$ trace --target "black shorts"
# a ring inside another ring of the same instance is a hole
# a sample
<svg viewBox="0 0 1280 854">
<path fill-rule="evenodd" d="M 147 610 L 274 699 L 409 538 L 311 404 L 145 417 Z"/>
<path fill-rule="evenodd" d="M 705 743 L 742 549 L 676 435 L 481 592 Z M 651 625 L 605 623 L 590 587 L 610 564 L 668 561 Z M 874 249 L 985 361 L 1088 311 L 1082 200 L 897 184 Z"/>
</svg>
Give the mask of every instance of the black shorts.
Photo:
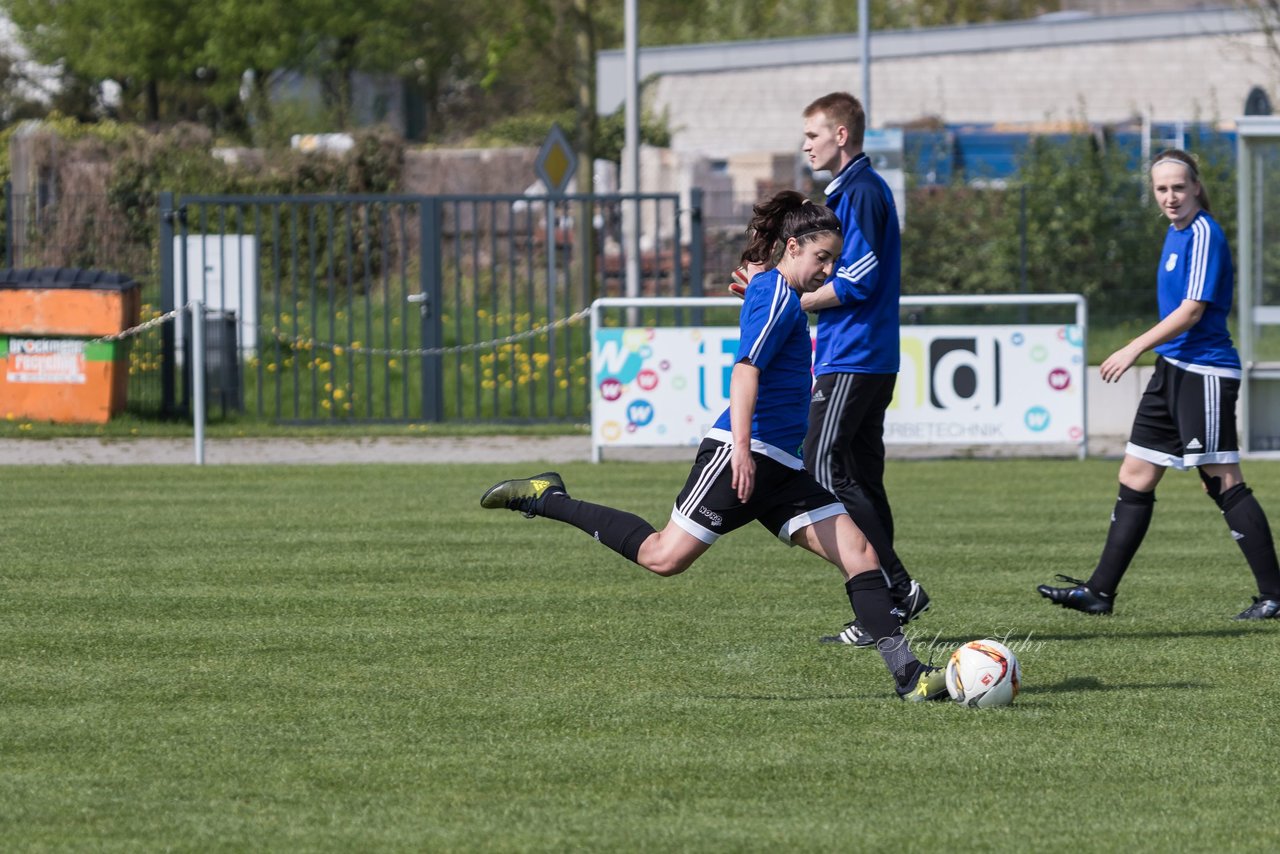
<svg viewBox="0 0 1280 854">
<path fill-rule="evenodd" d="M 1241 380 L 1175 366 L 1160 356 L 1135 416 L 1126 453 L 1157 465 L 1182 469 L 1208 464 L 1234 464 L 1240 460 L 1235 410 Z"/>
<path fill-rule="evenodd" d="M 759 453 L 753 453 L 756 466 L 755 485 L 751 499 L 745 503 L 740 502 L 732 485 L 731 445 L 712 439 L 704 439 L 699 447 L 697 456 L 686 483 L 677 498 L 671 519 L 683 530 L 705 543 L 712 544 L 722 535 L 757 520 L 789 546 L 794 533 L 819 521 L 846 513 L 842 504 L 802 468 L 792 468 Z"/>
</svg>

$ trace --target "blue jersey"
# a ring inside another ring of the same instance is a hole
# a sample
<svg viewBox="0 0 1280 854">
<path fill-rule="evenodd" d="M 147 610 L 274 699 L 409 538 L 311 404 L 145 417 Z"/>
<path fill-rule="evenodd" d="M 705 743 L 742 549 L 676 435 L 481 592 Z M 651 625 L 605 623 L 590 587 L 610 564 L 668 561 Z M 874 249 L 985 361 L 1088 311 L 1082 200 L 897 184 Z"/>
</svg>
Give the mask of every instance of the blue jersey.
<svg viewBox="0 0 1280 854">
<path fill-rule="evenodd" d="M 831 281 L 841 304 L 818 312 L 815 374 L 858 373 L 878 374 L 897 373 L 900 364 L 899 317 L 901 243 L 898 218 L 893 196 L 885 181 L 872 169 L 866 154 L 861 154 L 841 171 L 826 189 L 828 207 L 834 211 L 842 225 L 844 244 Z"/>
<path fill-rule="evenodd" d="M 799 295 L 775 269 L 755 275 L 747 288 L 740 316 L 740 342 L 735 362 L 747 360 L 760 371 L 758 394 L 751 427 L 752 449 L 795 469 L 801 468 L 800 451 L 806 433 L 812 377 L 811 367 L 812 344 L 806 315 L 800 305 Z M 706 437 L 728 443 L 732 442 L 730 410 L 726 407 Z"/>
<path fill-rule="evenodd" d="M 1187 299 L 1206 302 L 1203 316 L 1193 327 L 1177 337 L 1156 347 L 1154 351 L 1180 367 L 1222 368 L 1228 376 L 1237 376 L 1241 363 L 1232 343 L 1227 323 L 1233 297 L 1233 271 L 1229 248 L 1224 233 L 1209 213 L 1201 210 L 1186 228 L 1180 230 L 1170 225 L 1163 248 L 1158 276 L 1158 305 L 1161 319 L 1165 318 Z"/>
</svg>

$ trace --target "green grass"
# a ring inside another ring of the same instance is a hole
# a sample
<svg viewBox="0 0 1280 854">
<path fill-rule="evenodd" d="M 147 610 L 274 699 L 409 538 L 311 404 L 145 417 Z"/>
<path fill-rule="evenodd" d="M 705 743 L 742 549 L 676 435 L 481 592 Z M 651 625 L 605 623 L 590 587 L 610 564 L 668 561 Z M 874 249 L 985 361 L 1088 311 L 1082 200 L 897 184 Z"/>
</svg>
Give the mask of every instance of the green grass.
<svg viewBox="0 0 1280 854">
<path fill-rule="evenodd" d="M 1011 708 L 984 711 L 900 704 L 875 653 L 814 643 L 849 617 L 837 571 L 754 527 L 725 538 L 684 576 L 659 580 L 563 525 L 478 508 L 481 491 L 520 466 L 156 467 L 10 467 L 0 500 L 0 835 L 7 850 L 353 851 L 937 851 L 1275 850 L 1280 834 L 1269 815 L 1273 798 L 1274 656 L 1280 625 L 1231 622 L 1254 588 L 1245 564 L 1193 474 L 1167 477 L 1151 531 L 1109 619 L 1050 608 L 1032 590 L 1055 572 L 1087 573 L 1100 548 L 1114 494 L 1114 461 L 934 461 L 893 463 L 889 472 L 902 554 L 936 603 L 913 627 L 921 650 L 987 635 L 1005 636 L 1023 661 L 1025 691 Z M 684 464 L 610 464 L 560 468 L 576 496 L 625 506 L 661 522 L 686 472 Z M 1280 508 L 1280 464 L 1249 462 L 1245 471 L 1267 509 Z"/>
</svg>

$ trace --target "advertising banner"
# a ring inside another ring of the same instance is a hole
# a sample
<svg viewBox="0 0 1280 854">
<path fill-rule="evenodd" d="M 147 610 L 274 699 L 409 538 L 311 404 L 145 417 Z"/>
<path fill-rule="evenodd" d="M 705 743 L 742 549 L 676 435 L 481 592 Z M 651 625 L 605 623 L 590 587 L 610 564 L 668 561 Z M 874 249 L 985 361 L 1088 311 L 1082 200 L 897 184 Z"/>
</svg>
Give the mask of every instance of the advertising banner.
<svg viewBox="0 0 1280 854">
<path fill-rule="evenodd" d="M 901 337 L 902 360 L 895 397 L 886 417 L 885 442 L 903 444 L 1078 444 L 1084 439 L 1085 413 L 1083 331 L 1079 325 L 904 326 Z M 696 444 L 728 404 L 729 383 L 738 343 L 737 327 L 662 327 L 654 328 L 597 328 L 593 345 L 592 441 L 598 448 Z"/>
<path fill-rule="evenodd" d="M 85 342 L 81 340 L 65 339 L 32 339 L 10 338 L 7 345 L 6 381 L 10 383 L 65 384 L 84 384 L 86 380 Z"/>
</svg>

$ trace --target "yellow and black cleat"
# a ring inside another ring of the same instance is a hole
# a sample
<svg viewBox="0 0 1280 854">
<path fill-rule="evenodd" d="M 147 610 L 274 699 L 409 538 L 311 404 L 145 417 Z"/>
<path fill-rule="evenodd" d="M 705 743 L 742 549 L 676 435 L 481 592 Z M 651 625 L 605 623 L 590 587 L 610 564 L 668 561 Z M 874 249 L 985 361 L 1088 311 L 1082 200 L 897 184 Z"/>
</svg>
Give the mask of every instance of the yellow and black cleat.
<svg viewBox="0 0 1280 854">
<path fill-rule="evenodd" d="M 546 472 L 527 478 L 502 481 L 489 489 L 481 498 L 481 506 L 487 509 L 497 509 L 504 508 L 520 512 L 529 519 L 539 514 L 544 497 L 549 494 L 557 493 L 568 494 L 560 475 L 554 472 Z"/>
</svg>

